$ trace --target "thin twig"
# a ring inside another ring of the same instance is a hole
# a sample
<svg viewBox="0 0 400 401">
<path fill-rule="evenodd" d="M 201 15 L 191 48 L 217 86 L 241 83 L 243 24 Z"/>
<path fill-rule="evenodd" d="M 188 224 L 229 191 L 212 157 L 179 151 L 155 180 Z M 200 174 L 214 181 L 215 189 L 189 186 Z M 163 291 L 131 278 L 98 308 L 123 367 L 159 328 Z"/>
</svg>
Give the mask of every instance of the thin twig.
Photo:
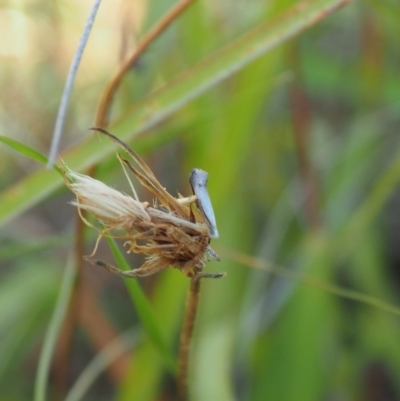
<svg viewBox="0 0 400 401">
<path fill-rule="evenodd" d="M 191 341 L 193 336 L 194 326 L 198 308 L 201 278 L 191 280 L 190 285 L 189 292 L 186 305 L 185 316 L 181 334 L 179 351 L 178 362 L 178 392 L 180 401 L 188 401 L 188 380 L 189 358 Z"/>
<path fill-rule="evenodd" d="M 86 23 L 83 33 L 81 37 L 68 73 L 58 112 L 48 159 L 47 167 L 50 169 L 53 165 L 57 156 L 62 133 L 69 101 L 75 78 L 86 44 L 93 25 L 101 0 L 95 0 Z"/>
<path fill-rule="evenodd" d="M 230 260 L 248 267 L 258 269 L 262 271 L 271 273 L 283 278 L 304 284 L 310 287 L 347 299 L 377 308 L 389 313 L 400 316 L 400 308 L 379 298 L 357 291 L 326 282 L 299 272 L 293 271 L 287 268 L 276 265 L 260 258 L 236 250 L 219 247 L 218 249 L 218 253 L 223 255 L 224 259 Z"/>
<path fill-rule="evenodd" d="M 102 95 L 98 108 L 96 118 L 96 127 L 106 127 L 108 124 L 108 114 L 115 93 L 125 74 L 135 63 L 143 53 L 147 50 L 150 45 L 182 12 L 196 0 L 180 0 L 146 33 L 130 56 L 127 57 L 114 76 L 109 82 Z"/>
</svg>

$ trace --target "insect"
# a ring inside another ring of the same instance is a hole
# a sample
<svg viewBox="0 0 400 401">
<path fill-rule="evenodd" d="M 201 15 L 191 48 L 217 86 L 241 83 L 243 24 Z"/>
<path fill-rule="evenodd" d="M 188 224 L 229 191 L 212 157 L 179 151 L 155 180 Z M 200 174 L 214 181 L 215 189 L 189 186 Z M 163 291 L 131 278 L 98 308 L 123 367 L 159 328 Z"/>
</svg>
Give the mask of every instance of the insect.
<svg viewBox="0 0 400 401">
<path fill-rule="evenodd" d="M 101 128 L 91 128 L 101 133 L 120 145 L 132 158 L 136 166 L 119 154 L 117 154 L 128 180 L 133 193 L 133 197 L 124 194 L 91 177 L 73 172 L 65 166 L 64 177 L 67 186 L 76 195 L 76 199 L 72 204 L 76 206 L 83 221 L 88 225 L 94 227 L 84 217 L 82 212 L 85 211 L 94 216 L 104 228 L 100 230 L 98 240 L 105 236 L 124 239 L 127 251 L 145 255 L 145 261 L 141 267 L 127 271 L 123 271 L 103 261 L 92 259 L 98 245 L 87 260 L 123 277 L 141 277 L 150 275 L 170 267 L 176 268 L 192 280 L 200 278 L 222 278 L 226 273 L 208 273 L 202 271 L 209 258 L 220 259 L 210 246 L 211 239 L 219 237 L 211 201 L 207 189 L 208 173 L 199 169 L 192 169 L 189 180 L 194 194 L 186 198 L 180 195 L 176 198 L 167 192 L 141 157 L 118 138 Z M 140 201 L 126 171 L 131 171 L 142 185 L 150 191 L 156 198 L 153 205 Z"/>
</svg>

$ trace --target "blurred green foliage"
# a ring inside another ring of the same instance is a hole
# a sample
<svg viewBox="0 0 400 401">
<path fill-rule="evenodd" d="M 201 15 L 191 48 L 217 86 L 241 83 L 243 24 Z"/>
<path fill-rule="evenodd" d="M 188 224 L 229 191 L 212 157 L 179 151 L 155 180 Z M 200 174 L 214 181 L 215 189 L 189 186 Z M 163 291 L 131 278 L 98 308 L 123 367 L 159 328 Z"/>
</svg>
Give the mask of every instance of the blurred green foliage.
<svg viewBox="0 0 400 401">
<path fill-rule="evenodd" d="M 281 13 L 294 1 L 252 1 L 196 2 L 147 51 L 124 80 L 113 105 L 111 129 L 144 156 L 156 175 L 172 194 L 190 194 L 187 176 L 193 166 L 209 172 L 209 190 L 215 209 L 221 239 L 212 242 L 223 261 L 209 263 L 207 270 L 229 272 L 224 280 L 204 280 L 191 362 L 191 391 L 194 400 L 308 401 L 317 400 L 400 400 L 399 316 L 331 294 L 327 291 L 241 264 L 235 252 L 245 252 L 294 273 L 355 290 L 396 306 L 399 302 L 400 142 L 397 132 L 400 121 L 400 84 L 399 67 L 400 5 L 396 0 L 354 2 L 232 74 L 234 59 L 225 67 L 231 76 L 190 101 L 188 96 L 213 62 L 200 62 L 229 43 Z M 0 143 L 0 211 L 2 223 L 0 235 L 0 400 L 32 400 L 39 356 L 61 285 L 62 272 L 73 245 L 74 209 L 68 203 L 72 198 L 55 172 L 45 171 L 29 148 L 47 153 L 63 84 L 90 5 L 75 1 L 48 2 L 37 0 L 18 2 L 10 0 L 0 3 L 0 134 L 28 146 L 22 150 L 31 160 Z M 86 131 L 93 123 L 101 91 L 122 58 L 139 38 L 174 2 L 121 2 L 102 3 L 74 88 L 62 146 L 70 167 L 82 169 L 100 161 L 95 175 L 109 185 L 130 192 L 109 142 Z M 48 399 L 63 399 L 90 361 L 118 334 L 141 322 L 121 279 L 88 265 L 80 279 L 84 294 L 74 300 L 76 325 L 67 359 L 57 350 L 51 370 Z M 91 382 L 84 382 L 84 400 L 174 400 L 173 378 L 153 341 L 142 332 L 136 342 Z M 141 281 L 167 345 L 175 355 L 188 283 L 177 270 L 172 269 Z M 88 231 L 85 252 L 92 252 L 96 233 Z M 105 240 L 98 251 L 102 258 L 113 260 Z M 182 103 L 162 119 L 159 115 L 171 105 L 173 100 Z M 146 130 L 143 122 L 157 114 L 159 120 Z M 128 261 L 135 267 L 140 263 L 133 255 Z"/>
</svg>

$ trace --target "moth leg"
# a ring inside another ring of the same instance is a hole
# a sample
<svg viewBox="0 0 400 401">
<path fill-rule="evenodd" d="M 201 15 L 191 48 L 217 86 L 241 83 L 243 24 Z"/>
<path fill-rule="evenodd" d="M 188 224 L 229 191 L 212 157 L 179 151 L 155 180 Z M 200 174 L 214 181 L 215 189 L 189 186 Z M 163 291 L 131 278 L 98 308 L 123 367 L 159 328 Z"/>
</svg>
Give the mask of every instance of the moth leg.
<svg viewBox="0 0 400 401">
<path fill-rule="evenodd" d="M 188 204 L 195 203 L 197 199 L 197 196 L 195 195 L 191 195 L 193 196 L 177 198 L 176 201 L 181 204 Z"/>
<path fill-rule="evenodd" d="M 118 268 L 106 262 L 100 260 L 96 260 L 86 259 L 91 263 L 102 267 L 109 271 L 122 277 L 134 278 L 139 277 L 143 277 L 151 275 L 156 273 L 166 268 L 167 267 L 163 265 L 153 266 L 143 266 L 139 268 L 131 270 L 125 271 L 121 270 Z"/>
<path fill-rule="evenodd" d="M 220 261 L 220 258 L 213 249 L 209 246 L 207 246 L 206 251 L 210 257 L 218 261 Z"/>
</svg>

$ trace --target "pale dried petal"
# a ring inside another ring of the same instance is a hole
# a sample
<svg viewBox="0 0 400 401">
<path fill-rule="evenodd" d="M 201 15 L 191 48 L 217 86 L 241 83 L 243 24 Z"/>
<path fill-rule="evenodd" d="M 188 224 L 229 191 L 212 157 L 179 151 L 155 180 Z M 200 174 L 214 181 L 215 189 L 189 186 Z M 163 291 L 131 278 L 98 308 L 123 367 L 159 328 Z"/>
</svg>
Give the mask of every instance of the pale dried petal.
<svg viewBox="0 0 400 401">
<path fill-rule="evenodd" d="M 150 217 L 146 211 L 144 204 L 110 187 L 99 181 L 88 176 L 76 173 L 69 170 L 65 174 L 69 181 L 68 185 L 78 198 L 73 204 L 91 213 L 109 225 L 117 224 L 125 220 L 135 220 L 150 221 Z"/>
</svg>

